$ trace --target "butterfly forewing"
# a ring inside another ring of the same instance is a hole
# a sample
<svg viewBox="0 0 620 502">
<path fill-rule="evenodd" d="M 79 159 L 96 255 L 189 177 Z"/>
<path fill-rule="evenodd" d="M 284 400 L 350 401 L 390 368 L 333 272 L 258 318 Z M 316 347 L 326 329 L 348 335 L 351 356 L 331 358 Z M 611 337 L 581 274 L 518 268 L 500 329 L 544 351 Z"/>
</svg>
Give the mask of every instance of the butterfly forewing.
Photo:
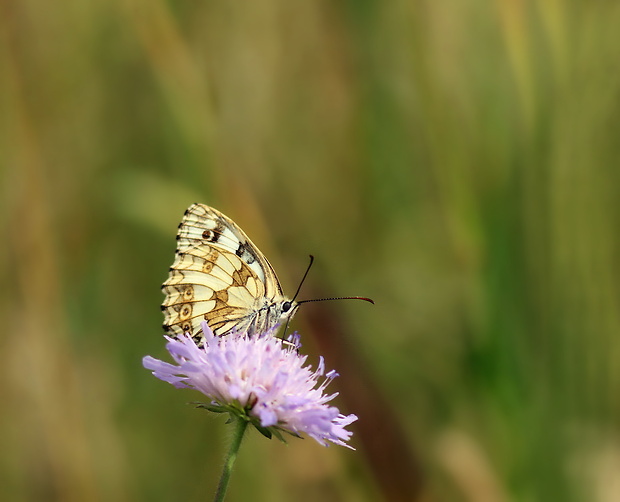
<svg viewBox="0 0 620 502">
<path fill-rule="evenodd" d="M 200 338 L 201 322 L 206 320 L 216 335 L 224 335 L 234 330 L 252 333 L 266 331 L 292 316 L 297 306 L 284 297 L 275 272 L 265 257 L 238 226 L 226 216 L 211 207 L 201 204 L 194 204 L 186 212 L 178 230 L 176 258 L 162 287 L 166 297 L 162 305 L 165 318 L 164 327 L 170 335 L 175 336 L 187 332 L 191 333 L 196 339 Z"/>
</svg>

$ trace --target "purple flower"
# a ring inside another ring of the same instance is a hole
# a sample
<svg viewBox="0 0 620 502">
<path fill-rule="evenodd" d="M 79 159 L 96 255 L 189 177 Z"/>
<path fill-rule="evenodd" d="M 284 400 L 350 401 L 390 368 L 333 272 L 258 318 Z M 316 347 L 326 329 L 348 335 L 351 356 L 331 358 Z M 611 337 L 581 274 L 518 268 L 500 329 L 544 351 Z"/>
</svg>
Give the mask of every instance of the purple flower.
<svg viewBox="0 0 620 502">
<path fill-rule="evenodd" d="M 143 358 L 143 366 L 152 371 L 155 376 L 179 388 L 194 388 L 207 396 L 213 401 L 205 407 L 213 411 L 234 413 L 253 423 L 261 432 L 269 437 L 273 431 L 279 437 L 279 430 L 298 436 L 304 432 L 321 444 L 327 446 L 327 441 L 351 448 L 347 443 L 352 434 L 345 427 L 358 419 L 355 415 L 342 415 L 336 407 L 327 405 L 338 394 L 324 395 L 324 389 L 338 374 L 334 371 L 326 372 L 322 356 L 316 370 L 312 371 L 310 366 L 304 366 L 307 357 L 299 355 L 299 337 L 291 337 L 288 342 L 267 334 L 249 336 L 243 333 L 235 333 L 222 337 L 215 337 L 210 328 L 203 321 L 204 346 L 199 348 L 190 336 L 183 335 L 176 339 L 168 338 L 167 349 L 177 365 L 170 364 L 147 356 Z"/>
</svg>

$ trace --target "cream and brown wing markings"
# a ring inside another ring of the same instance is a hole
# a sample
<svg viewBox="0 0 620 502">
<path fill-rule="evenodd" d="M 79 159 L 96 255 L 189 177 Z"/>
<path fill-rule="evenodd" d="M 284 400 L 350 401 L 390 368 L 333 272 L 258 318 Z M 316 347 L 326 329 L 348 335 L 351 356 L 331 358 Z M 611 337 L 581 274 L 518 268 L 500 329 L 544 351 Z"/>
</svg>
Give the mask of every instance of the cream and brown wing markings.
<svg viewBox="0 0 620 502">
<path fill-rule="evenodd" d="M 178 230 L 176 258 L 171 268 L 169 277 L 161 287 L 166 295 L 162 308 L 165 317 L 164 327 L 170 335 L 176 336 L 188 331 L 199 341 L 201 329 L 200 323 L 206 320 L 216 335 L 224 335 L 233 330 L 253 332 L 274 327 L 283 317 L 288 318 L 297 309 L 283 296 L 279 282 L 269 262 L 236 224 L 221 213 L 203 204 L 194 204 L 186 212 Z"/>
</svg>

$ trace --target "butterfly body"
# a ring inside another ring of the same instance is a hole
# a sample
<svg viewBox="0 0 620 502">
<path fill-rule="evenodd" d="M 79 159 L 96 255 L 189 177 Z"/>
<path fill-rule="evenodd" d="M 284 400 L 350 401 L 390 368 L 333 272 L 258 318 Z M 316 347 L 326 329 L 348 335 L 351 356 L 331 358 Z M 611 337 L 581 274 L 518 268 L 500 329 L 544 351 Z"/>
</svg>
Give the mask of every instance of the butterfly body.
<svg viewBox="0 0 620 502">
<path fill-rule="evenodd" d="M 186 211 L 178 230 L 176 257 L 167 280 L 163 284 L 162 289 L 166 296 L 162 306 L 165 330 L 173 337 L 188 332 L 197 340 L 201 340 L 201 322 L 206 321 L 216 335 L 222 336 L 234 331 L 252 334 L 266 332 L 289 320 L 297 310 L 298 304 L 283 295 L 282 289 L 273 268 L 265 257 L 246 235 L 232 220 L 213 208 L 203 204 L 194 204 Z"/>
</svg>

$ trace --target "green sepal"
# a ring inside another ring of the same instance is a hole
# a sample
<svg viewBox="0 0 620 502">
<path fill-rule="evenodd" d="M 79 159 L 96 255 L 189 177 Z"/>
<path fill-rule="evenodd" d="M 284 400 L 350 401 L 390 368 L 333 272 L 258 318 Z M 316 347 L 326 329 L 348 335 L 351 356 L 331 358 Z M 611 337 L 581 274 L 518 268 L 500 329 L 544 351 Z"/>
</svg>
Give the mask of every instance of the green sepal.
<svg viewBox="0 0 620 502">
<path fill-rule="evenodd" d="M 207 410 L 216 413 L 225 413 L 229 411 L 226 408 L 219 405 L 210 404 L 210 403 L 195 402 L 191 402 L 188 404 L 192 404 L 197 408 L 199 408 Z"/>
<path fill-rule="evenodd" d="M 273 435 L 284 444 L 288 444 L 284 437 L 282 435 L 280 430 L 276 428 L 273 428 L 272 431 Z"/>
<path fill-rule="evenodd" d="M 278 429 L 279 432 L 284 432 L 296 438 L 301 439 L 306 439 L 298 433 L 288 430 L 279 428 L 281 429 Z"/>
<path fill-rule="evenodd" d="M 255 428 L 264 436 L 268 439 L 272 439 L 272 434 L 271 429 L 263 427 L 254 423 Z"/>
</svg>

